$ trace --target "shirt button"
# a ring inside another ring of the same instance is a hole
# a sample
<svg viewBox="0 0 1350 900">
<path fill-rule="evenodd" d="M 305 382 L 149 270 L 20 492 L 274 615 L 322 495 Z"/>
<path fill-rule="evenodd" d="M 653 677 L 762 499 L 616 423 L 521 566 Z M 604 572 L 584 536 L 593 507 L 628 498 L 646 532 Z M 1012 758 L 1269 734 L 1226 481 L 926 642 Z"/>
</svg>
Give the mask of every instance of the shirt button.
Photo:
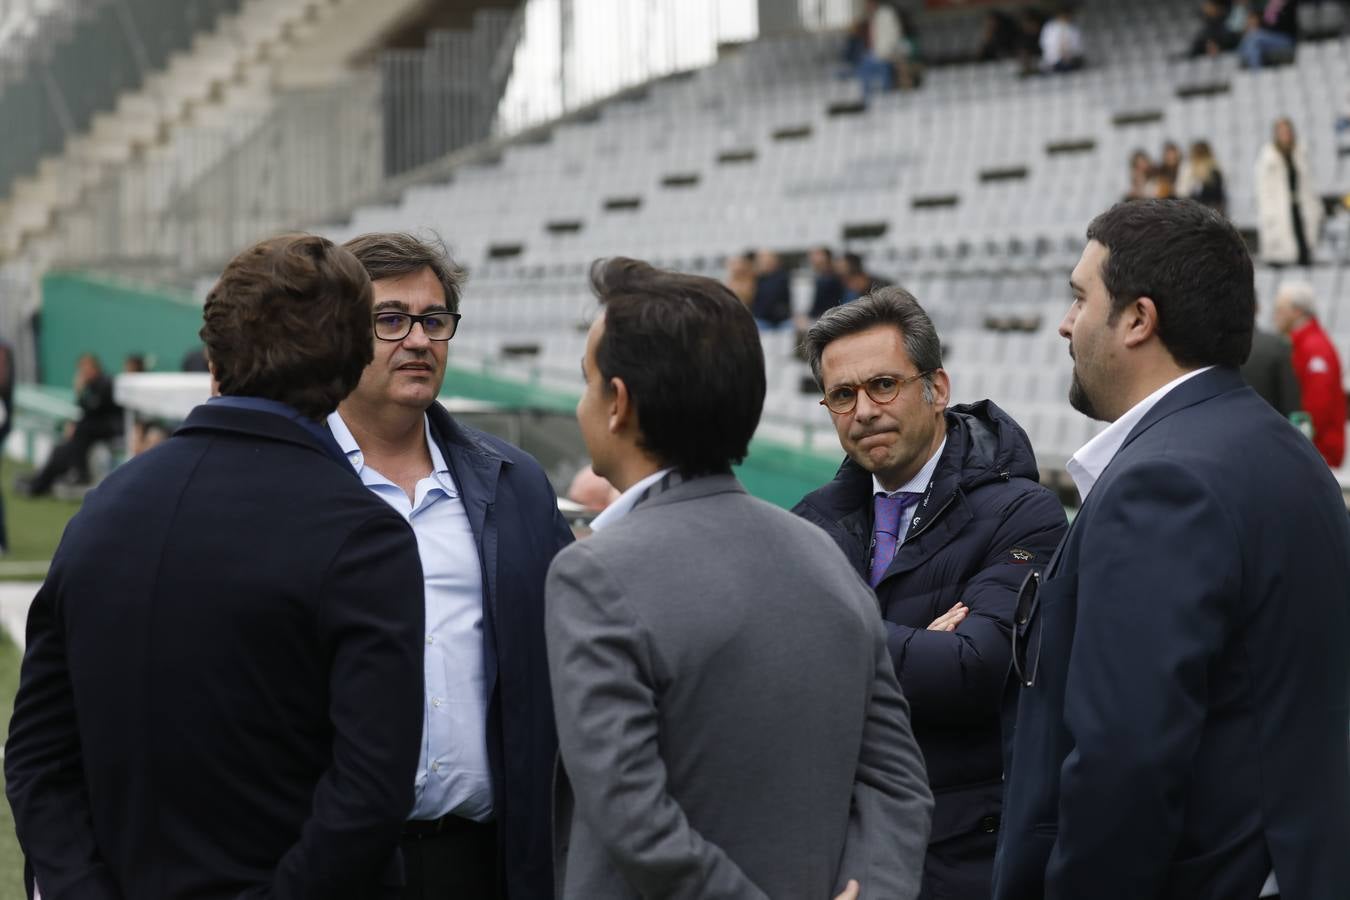
<svg viewBox="0 0 1350 900">
<path fill-rule="evenodd" d="M 429 634 L 426 638 L 426 644 L 431 646 L 434 642 L 434 637 Z"/>
<path fill-rule="evenodd" d="M 440 698 L 432 698 L 432 707 L 438 707 L 442 704 Z"/>
<path fill-rule="evenodd" d="M 439 772 L 439 762 L 433 761 L 430 766 L 430 770 L 433 772 Z"/>
</svg>

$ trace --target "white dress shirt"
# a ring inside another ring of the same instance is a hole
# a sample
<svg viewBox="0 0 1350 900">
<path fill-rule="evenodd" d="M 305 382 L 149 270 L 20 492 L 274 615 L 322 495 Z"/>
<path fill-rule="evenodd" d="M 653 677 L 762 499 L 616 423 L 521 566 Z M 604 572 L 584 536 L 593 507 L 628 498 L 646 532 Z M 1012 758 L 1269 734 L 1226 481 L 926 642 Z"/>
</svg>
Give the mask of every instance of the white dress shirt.
<svg viewBox="0 0 1350 900">
<path fill-rule="evenodd" d="M 424 721 L 422 750 L 415 781 L 415 799 L 411 820 L 434 820 L 450 813 L 482 822 L 493 814 L 493 799 L 486 740 L 487 699 L 483 639 L 483 580 L 477 545 L 462 497 L 426 421 L 426 436 L 433 472 L 417 482 L 411 502 L 403 489 L 364 463 L 364 454 L 337 411 L 328 417 L 328 427 L 365 485 L 404 517 L 415 533 L 425 581 Z"/>
<path fill-rule="evenodd" d="M 590 527 L 592 531 L 599 531 L 611 525 L 629 513 L 644 493 L 675 468 L 668 467 L 651 474 L 628 488 L 592 521 Z"/>
<path fill-rule="evenodd" d="M 874 495 L 894 496 L 900 493 L 908 493 L 925 494 L 928 489 L 947 442 L 945 437 L 936 451 L 914 477 L 895 491 L 887 491 L 881 484 L 878 478 L 874 475 L 873 480 Z M 898 533 L 900 537 L 897 547 L 904 539 L 919 505 L 915 503 L 902 509 Z"/>
<path fill-rule="evenodd" d="M 1164 385 L 1138 403 L 1077 451 L 1066 464 L 1066 468 L 1078 488 L 1081 501 L 1085 502 L 1089 493 L 1103 472 L 1117 453 L 1132 430 L 1158 402 L 1174 389 L 1190 379 L 1210 370 L 1211 366 L 1189 372 Z"/>
<path fill-rule="evenodd" d="M 1074 24 L 1052 19 L 1043 26 L 1040 36 L 1043 66 L 1049 68 L 1061 63 L 1082 57 L 1083 53 L 1081 32 Z"/>
</svg>

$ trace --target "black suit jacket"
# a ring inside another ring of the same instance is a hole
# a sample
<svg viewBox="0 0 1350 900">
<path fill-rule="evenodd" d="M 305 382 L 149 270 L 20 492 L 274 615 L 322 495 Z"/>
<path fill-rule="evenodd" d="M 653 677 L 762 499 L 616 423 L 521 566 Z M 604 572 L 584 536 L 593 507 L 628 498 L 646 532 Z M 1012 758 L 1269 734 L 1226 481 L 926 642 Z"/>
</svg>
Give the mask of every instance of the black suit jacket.
<svg viewBox="0 0 1350 900">
<path fill-rule="evenodd" d="M 1289 341 L 1278 335 L 1257 328 L 1253 335 L 1252 349 L 1249 357 L 1240 370 L 1244 380 L 1262 397 L 1284 417 L 1302 408 L 1301 389 L 1292 364 L 1292 349 Z"/>
<path fill-rule="evenodd" d="M 1020 690 L 995 878 L 995 900 L 1151 900 L 1255 900 L 1273 865 L 1284 900 L 1329 900 L 1350 890 L 1350 526 L 1338 486 L 1310 442 L 1281 418 L 1228 367 L 1200 374 L 1169 392 L 1135 427 L 1088 496 L 1044 578 L 1026 625 L 1018 627 L 1035 685 Z"/>
<path fill-rule="evenodd" d="M 511 444 L 456 422 L 438 402 L 428 409 L 432 433 L 458 485 L 477 543 L 484 585 L 484 657 L 489 695 L 487 731 L 495 816 L 500 826 L 499 867 L 509 900 L 548 900 L 553 894 L 551 812 L 553 769 L 557 748 L 543 626 L 545 576 L 555 553 L 574 539 L 558 508 L 556 494 L 538 462 Z"/>
<path fill-rule="evenodd" d="M 395 844 L 412 803 L 422 724 L 423 584 L 415 540 L 408 525 L 301 426 L 273 413 L 208 405 L 196 408 L 172 439 L 116 469 L 87 499 L 65 534 L 28 618 L 27 645 L 5 758 L 6 787 L 21 845 L 46 900 L 156 900 L 160 898 L 369 898 L 390 895 L 402 879 Z"/>
</svg>

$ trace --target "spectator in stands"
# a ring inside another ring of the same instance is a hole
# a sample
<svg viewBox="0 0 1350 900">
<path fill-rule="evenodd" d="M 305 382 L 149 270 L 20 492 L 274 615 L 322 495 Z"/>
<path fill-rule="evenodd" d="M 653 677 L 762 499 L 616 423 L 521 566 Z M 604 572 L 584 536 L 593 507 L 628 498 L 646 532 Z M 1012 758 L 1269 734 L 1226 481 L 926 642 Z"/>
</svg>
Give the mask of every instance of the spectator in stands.
<svg viewBox="0 0 1350 900">
<path fill-rule="evenodd" d="M 1249 68 L 1255 69 L 1272 62 L 1274 58 L 1292 56 L 1298 37 L 1298 0 L 1267 0 L 1259 13 L 1250 7 L 1245 30 L 1238 47 L 1238 53 L 1244 64 Z"/>
<path fill-rule="evenodd" d="M 1212 56 L 1235 49 L 1240 39 L 1240 34 L 1229 28 L 1228 21 L 1231 10 L 1231 4 L 1217 0 L 1204 0 L 1200 6 L 1201 25 L 1190 46 L 1189 55 L 1193 57 Z"/>
<path fill-rule="evenodd" d="M 1040 39 L 1046 20 L 1042 14 L 1034 8 L 1029 7 L 1022 10 L 1018 15 L 1018 26 L 1017 55 L 1020 73 L 1025 76 L 1039 73 L 1042 53 Z"/>
<path fill-rule="evenodd" d="M 821 246 L 811 249 L 810 262 L 814 277 L 813 300 L 808 318 L 813 322 L 829 310 L 844 303 L 845 289 L 844 283 L 837 272 L 832 252 L 828 247 Z"/>
<path fill-rule="evenodd" d="M 980 41 L 976 56 L 977 61 L 985 62 L 1018 57 L 1020 45 L 1019 24 L 1008 13 L 995 10 L 986 14 L 982 21 Z"/>
<path fill-rule="evenodd" d="M 90 352 L 79 356 L 73 386 L 81 413 L 79 421 L 65 423 L 64 440 L 52 450 L 44 466 L 34 476 L 18 480 L 16 487 L 21 494 L 35 497 L 49 494 L 57 480 L 70 473 L 77 484 L 89 484 L 88 453 L 95 444 L 121 436 L 123 428 L 122 410 L 113 400 L 113 382 L 104 372 L 98 358 Z"/>
<path fill-rule="evenodd" d="M 1160 160 L 1154 172 L 1154 176 L 1156 183 L 1156 196 L 1160 198 L 1169 198 L 1177 195 L 1176 187 L 1180 176 L 1183 163 L 1183 158 L 1180 148 L 1174 141 L 1168 140 L 1163 145 Z"/>
<path fill-rule="evenodd" d="M 1194 199 L 1222 214 L 1226 214 L 1226 194 L 1222 172 L 1219 167 L 1208 142 L 1199 139 L 1191 144 L 1187 161 L 1183 167 L 1177 185 L 1176 196 Z"/>
<path fill-rule="evenodd" d="M 15 370 L 13 348 L 7 341 L 0 340 L 0 459 L 4 458 L 5 445 L 12 428 L 14 411 Z M 0 494 L 0 556 L 8 551 L 8 541 L 2 494 Z"/>
<path fill-rule="evenodd" d="M 1290 282 L 1282 285 L 1277 294 L 1274 312 L 1274 324 L 1280 333 L 1287 336 L 1292 344 L 1293 367 L 1300 383 L 1303 408 L 1311 417 L 1314 443 L 1330 467 L 1338 468 L 1344 460 L 1347 407 L 1338 352 L 1316 317 L 1314 290 L 1305 282 Z"/>
<path fill-rule="evenodd" d="M 914 732 L 925 757 L 936 804 L 924 875 L 925 894 L 963 900 L 988 899 L 1003 789 L 1000 712 L 1010 655 L 1009 637 L 1017 591 L 1026 575 L 1047 563 L 1067 524 L 1063 507 L 1054 493 L 1039 485 L 1036 459 L 1022 428 L 990 401 L 948 408 L 949 379 L 942 367 L 940 340 L 930 319 L 908 291 L 889 286 L 825 314 L 806 335 L 806 354 L 847 457 L 832 482 L 806 496 L 793 511 L 826 530 L 876 594 L 887 631 L 891 661 L 911 707 Z"/>
<path fill-rule="evenodd" d="M 204 348 L 196 348 L 186 352 L 183 357 L 180 366 L 181 371 L 186 372 L 209 372 L 209 367 L 206 357 Z"/>
<path fill-rule="evenodd" d="M 1251 354 L 1241 368 L 1243 379 L 1249 385 L 1283 416 L 1287 417 L 1302 409 L 1301 388 L 1292 364 L 1292 351 L 1289 341 L 1280 335 L 1265 330 L 1257 326 L 1254 331 Z"/>
<path fill-rule="evenodd" d="M 753 305 L 756 291 L 755 254 L 752 250 L 728 257 L 725 284 L 749 310 Z"/>
<path fill-rule="evenodd" d="M 760 250 L 756 257 L 756 284 L 751 310 L 758 326 L 763 330 L 776 330 L 791 319 L 792 309 L 790 279 L 778 255 L 770 250 Z"/>
<path fill-rule="evenodd" d="M 905 33 L 900 15 L 892 5 L 884 0 L 866 0 L 865 17 L 868 27 L 868 48 L 858 63 L 856 71 L 866 98 L 880 91 L 889 91 L 897 86 L 912 87 L 912 64 L 915 56 L 913 44 Z"/>
<path fill-rule="evenodd" d="M 1281 118 L 1274 125 L 1272 142 L 1261 149 L 1256 165 L 1256 190 L 1260 253 L 1265 262 L 1275 265 L 1297 264 L 1303 266 L 1311 265 L 1313 250 L 1319 235 L 1323 211 L 1303 147 L 1297 141 L 1291 119 Z"/>
<path fill-rule="evenodd" d="M 1052 19 L 1042 28 L 1040 36 L 1041 60 L 1041 71 L 1049 73 L 1054 73 L 1075 71 L 1082 68 L 1085 62 L 1083 52 L 1082 33 L 1073 20 L 1073 9 L 1066 5 L 1060 7 Z"/>
<path fill-rule="evenodd" d="M 854 252 L 847 252 L 838 260 L 838 268 L 844 288 L 842 303 L 849 303 L 863 296 L 876 286 L 885 285 L 884 280 L 877 278 L 866 271 L 862 257 Z"/>
<path fill-rule="evenodd" d="M 417 537 L 425 584 L 425 693 L 419 693 L 425 738 L 419 755 L 414 798 L 400 844 L 406 862 L 405 900 L 452 897 L 549 898 L 553 883 L 549 850 L 551 785 L 556 748 L 543 647 L 543 582 L 554 553 L 573 539 L 544 471 L 532 457 L 502 440 L 456 422 L 438 401 L 445 374 L 448 346 L 458 327 L 462 272 L 440 247 L 406 234 L 366 234 L 344 244 L 373 280 L 375 354 L 356 387 L 327 421 L 346 460 L 365 486 L 399 513 Z"/>
<path fill-rule="evenodd" d="M 1129 187 L 1123 199 L 1129 200 L 1150 199 L 1158 197 L 1159 185 L 1155 173 L 1155 167 L 1147 152 L 1142 149 L 1137 149 L 1130 155 L 1129 168 Z"/>
<path fill-rule="evenodd" d="M 1158 200 L 1118 205 L 1092 221 L 1085 250 L 1071 277 L 1072 301 L 1060 328 L 1074 362 L 1069 401 L 1080 413 L 1111 424 L 1073 455 L 1067 466 L 1084 501 L 1053 561 L 1019 596 L 1013 643 L 1014 707 L 994 900 L 1186 898 L 1331 898 L 1350 883 L 1350 767 L 1347 763 L 1350 701 L 1350 525 L 1339 487 L 1309 444 L 1243 382 L 1237 368 L 1248 355 L 1254 318 L 1253 267 L 1242 236 L 1225 218 L 1193 201 Z"/>
<path fill-rule="evenodd" d="M 263 897 L 384 898 L 402 870 L 396 839 L 411 803 L 421 729 L 422 584 L 416 543 L 406 524 L 353 479 L 322 420 L 357 382 L 372 353 L 370 282 L 355 259 L 323 238 L 305 235 L 271 239 L 234 257 L 205 301 L 203 330 L 219 395 L 193 410 L 176 434 L 155 451 L 124 463 L 90 494 L 67 528 L 29 613 L 27 645 L 4 759 L 6 790 L 26 862 L 29 895 L 52 898 Z"/>
<path fill-rule="evenodd" d="M 595 469 L 623 492 L 593 523 L 594 535 L 559 553 L 548 575 L 546 633 L 560 748 L 555 837 L 561 900 L 616 900 L 633 897 L 703 898 L 830 897 L 851 876 L 862 881 L 867 897 L 915 899 L 932 801 L 872 596 L 821 531 L 747 494 L 732 473 L 758 424 L 766 389 L 764 359 L 753 321 L 725 289 L 710 279 L 660 271 L 636 260 L 618 259 L 596 263 L 591 278 L 604 313 L 590 328 L 583 366 L 586 384 L 576 414 Z"/>
</svg>

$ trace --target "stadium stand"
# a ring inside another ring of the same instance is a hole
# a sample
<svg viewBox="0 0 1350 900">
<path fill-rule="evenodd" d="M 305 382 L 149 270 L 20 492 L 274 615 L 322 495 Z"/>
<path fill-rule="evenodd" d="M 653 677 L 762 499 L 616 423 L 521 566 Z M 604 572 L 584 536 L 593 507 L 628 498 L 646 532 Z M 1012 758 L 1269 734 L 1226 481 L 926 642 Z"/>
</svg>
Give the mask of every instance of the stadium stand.
<svg viewBox="0 0 1350 900">
<path fill-rule="evenodd" d="M 491 77 L 442 102 L 468 108 L 500 93 L 517 33 L 502 13 L 482 13 L 470 31 L 428 42 L 423 51 L 388 51 L 375 69 L 355 73 L 344 65 L 363 41 L 395 18 L 353 22 L 357 0 L 246 0 L 205 33 L 248 37 L 197 37 L 159 73 L 124 89 L 112 114 L 92 117 L 92 131 L 44 157 L 36 178 L 18 182 L 0 218 L 0 246 L 18 254 L 6 278 L 31 285 L 55 258 L 103 269 L 172 264 L 156 277 L 202 297 L 218 264 L 259 233 L 304 225 L 340 240 L 366 231 L 430 229 L 443 234 L 472 275 L 454 361 L 505 379 L 576 394 L 585 324 L 595 308 L 584 278 L 590 260 L 618 253 L 720 278 L 727 253 L 763 246 L 792 260 L 819 243 L 864 254 L 867 267 L 910 288 L 932 314 L 944 338 L 957 401 L 994 398 L 1026 426 L 1046 470 L 1053 471 L 1097 429 L 1065 403 L 1069 364 L 1056 328 L 1067 304 L 1066 274 L 1079 254 L 1086 221 L 1124 194 L 1129 151 L 1203 138 L 1212 144 L 1227 177 L 1229 214 L 1244 232 L 1256 230 L 1252 166 L 1278 115 L 1293 118 L 1327 202 L 1350 192 L 1350 148 L 1337 143 L 1335 123 L 1350 75 L 1350 44 L 1340 3 L 1304 8 L 1308 34 L 1293 64 L 1244 72 L 1234 56 L 1183 59 L 1191 28 L 1169 0 L 1081 3 L 1088 68 L 1068 75 L 1019 79 L 1014 62 L 974 63 L 978 12 L 920 17 L 922 45 L 931 62 L 919 91 L 887 93 L 864 105 L 857 82 L 839 72 L 839 35 L 814 33 L 768 38 L 727 49 L 715 65 L 650 81 L 518 135 L 465 144 L 455 135 L 418 148 L 398 124 L 422 115 L 389 109 L 389 84 L 437 72 L 458 85 L 444 60 L 470 46 Z M 815 455 L 837 456 L 836 440 L 787 332 L 765 334 L 770 390 L 761 436 Z M 1313 281 L 1332 338 L 1350 359 L 1350 240 L 1343 215 L 1328 220 L 1316 267 L 1300 275 Z M 94 145 L 109 159 L 98 186 L 72 195 L 62 174 Z M 174 110 L 200 102 L 197 117 L 135 116 L 172 98 Z M 1279 273 L 1262 267 L 1257 290 L 1268 315 Z M 276 78 L 276 41 L 304 74 Z M 795 308 L 809 306 L 809 274 L 794 277 Z M 338 146 L 316 146 L 336 132 L 347 136 Z M 164 139 L 142 147 L 153 128 Z"/>
</svg>

